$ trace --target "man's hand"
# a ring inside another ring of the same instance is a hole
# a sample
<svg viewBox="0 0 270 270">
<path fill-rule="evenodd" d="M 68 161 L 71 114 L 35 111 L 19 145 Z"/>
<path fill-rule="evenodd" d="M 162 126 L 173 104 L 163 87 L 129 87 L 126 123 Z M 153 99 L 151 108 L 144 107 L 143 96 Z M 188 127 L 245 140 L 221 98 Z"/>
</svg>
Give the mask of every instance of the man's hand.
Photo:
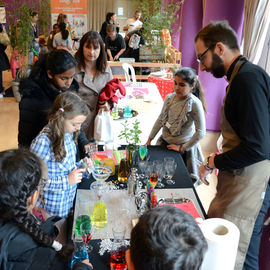
<svg viewBox="0 0 270 270">
<path fill-rule="evenodd" d="M 146 143 L 147 146 L 151 145 L 151 139 L 149 137 Z"/>
<path fill-rule="evenodd" d="M 207 181 L 207 177 L 211 172 L 205 168 L 203 164 L 201 164 L 199 168 L 199 176 L 201 180 L 204 184 L 209 185 L 209 182 Z"/>
</svg>

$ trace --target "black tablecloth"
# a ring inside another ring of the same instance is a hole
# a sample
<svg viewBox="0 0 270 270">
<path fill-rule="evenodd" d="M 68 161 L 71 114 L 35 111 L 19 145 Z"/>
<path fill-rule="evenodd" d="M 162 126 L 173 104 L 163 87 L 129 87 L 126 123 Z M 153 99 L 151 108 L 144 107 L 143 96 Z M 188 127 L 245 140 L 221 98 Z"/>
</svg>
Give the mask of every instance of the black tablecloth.
<svg viewBox="0 0 270 270">
<path fill-rule="evenodd" d="M 180 154 L 174 151 L 168 149 L 164 147 L 156 146 L 149 146 L 148 151 L 150 156 L 150 160 L 162 160 L 166 157 L 174 157 L 177 163 L 177 168 L 174 175 L 173 179 L 177 182 L 173 185 L 165 185 L 164 189 L 165 188 L 192 188 L 194 191 L 196 197 L 204 215 L 205 215 L 205 212 L 200 201 L 195 189 L 194 189 L 192 181 L 189 175 L 186 167 Z M 110 255 L 107 253 L 101 256 L 98 254 L 99 248 L 100 240 L 92 240 L 91 245 L 93 246 L 93 250 L 90 255 L 90 260 L 93 265 L 95 269 L 101 270 L 110 269 L 110 264 L 109 266 L 110 259 Z M 94 180 L 92 176 L 88 179 L 84 179 L 78 186 L 78 189 L 89 189 L 91 184 Z M 110 180 L 117 179 L 117 175 L 116 175 L 112 177 L 111 176 Z M 71 227 L 73 223 L 72 220 Z M 70 234 L 71 236 L 71 229 Z"/>
</svg>

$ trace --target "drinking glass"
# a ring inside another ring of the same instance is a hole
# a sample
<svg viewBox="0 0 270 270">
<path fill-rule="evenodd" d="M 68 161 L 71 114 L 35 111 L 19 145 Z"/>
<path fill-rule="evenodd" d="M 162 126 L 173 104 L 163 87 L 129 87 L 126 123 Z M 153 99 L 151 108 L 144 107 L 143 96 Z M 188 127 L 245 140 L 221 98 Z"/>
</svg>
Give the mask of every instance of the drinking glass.
<svg viewBox="0 0 270 270">
<path fill-rule="evenodd" d="M 86 247 L 82 240 L 83 239 L 75 240 L 75 237 L 72 237 L 73 242 L 75 250 L 73 255 L 70 267 L 70 269 L 77 263 L 81 262 L 86 259 L 89 259 L 89 257 L 88 253 L 86 249 Z"/>
<path fill-rule="evenodd" d="M 164 165 L 162 161 L 160 160 L 155 160 L 154 162 L 153 160 L 153 165 L 155 169 L 156 173 L 157 171 L 158 177 L 156 187 L 158 188 L 162 188 L 164 187 L 164 183 L 163 185 L 162 180 L 165 174 Z"/>
<path fill-rule="evenodd" d="M 90 189 L 92 189 L 96 190 L 96 186 L 97 186 L 104 190 L 104 188 L 107 188 L 108 186 L 108 184 L 104 182 L 109 178 L 110 174 L 111 176 L 112 168 L 106 165 L 100 164 L 94 164 L 93 168 L 92 169 L 92 173 L 93 177 L 96 181 L 91 184 Z"/>
<path fill-rule="evenodd" d="M 111 270 L 127 270 L 127 263 L 125 257 L 125 250 L 126 248 L 124 244 L 124 240 L 126 229 L 126 228 L 123 223 L 119 222 L 115 222 L 112 229 L 114 240 L 113 238 L 113 242 L 112 251 L 110 257 L 110 264 Z"/>
<path fill-rule="evenodd" d="M 172 158 L 164 158 L 165 166 L 166 176 L 165 174 L 166 182 L 168 185 L 172 185 L 176 183 L 175 182 L 172 178 L 175 172 L 177 165 L 174 159 Z"/>
<path fill-rule="evenodd" d="M 140 146 L 139 147 L 139 153 L 141 160 L 144 160 L 147 154 L 148 150 L 147 149 L 147 145 L 142 145 Z"/>
<path fill-rule="evenodd" d="M 122 159 L 121 159 L 118 172 L 118 180 L 123 183 L 126 183 L 128 178 L 128 176 L 130 172 L 130 164 L 128 159 L 124 158 Z"/>
<path fill-rule="evenodd" d="M 115 105 L 112 110 L 112 115 L 113 119 L 118 119 L 119 117 L 119 110 L 117 105 Z"/>
<path fill-rule="evenodd" d="M 93 249 L 93 248 L 89 243 L 92 237 L 92 226 L 91 221 L 89 222 L 85 221 L 87 222 L 82 222 L 80 226 L 80 232 L 82 239 L 83 242 L 86 246 L 86 250 L 89 254 Z"/>
<path fill-rule="evenodd" d="M 141 174 L 139 174 L 140 179 L 143 181 L 145 178 L 145 173 L 147 165 L 147 161 L 143 160 L 142 160 L 138 162 L 138 165 L 141 172 Z"/>
</svg>

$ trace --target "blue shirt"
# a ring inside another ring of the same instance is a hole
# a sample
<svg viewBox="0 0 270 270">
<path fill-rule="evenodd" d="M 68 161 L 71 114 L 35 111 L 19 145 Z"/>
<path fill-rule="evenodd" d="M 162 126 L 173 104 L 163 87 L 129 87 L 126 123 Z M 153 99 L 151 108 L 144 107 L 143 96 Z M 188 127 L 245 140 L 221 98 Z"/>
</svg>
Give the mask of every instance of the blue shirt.
<svg viewBox="0 0 270 270">
<path fill-rule="evenodd" d="M 57 215 L 63 218 L 67 217 L 73 205 L 73 201 L 75 196 L 77 186 L 76 184 L 71 186 L 68 181 L 68 174 L 75 168 L 76 156 L 76 146 L 73 139 L 73 133 L 66 133 L 64 145 L 66 153 L 65 158 L 60 162 L 56 161 L 52 150 L 52 146 L 48 136 L 50 136 L 50 125 L 47 125 L 32 142 L 30 149 L 43 160 L 46 164 L 48 168 L 48 181 L 45 182 L 40 192 L 39 198 L 37 202 L 37 206 L 44 208 L 49 214 L 53 215 Z"/>
</svg>

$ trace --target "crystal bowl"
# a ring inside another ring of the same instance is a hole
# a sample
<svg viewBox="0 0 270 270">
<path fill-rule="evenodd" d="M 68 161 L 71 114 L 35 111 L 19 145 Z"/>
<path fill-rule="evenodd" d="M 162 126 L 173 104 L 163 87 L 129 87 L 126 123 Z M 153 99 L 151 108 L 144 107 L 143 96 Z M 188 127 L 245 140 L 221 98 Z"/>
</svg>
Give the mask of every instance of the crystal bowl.
<svg viewBox="0 0 270 270">
<path fill-rule="evenodd" d="M 112 171 L 112 168 L 109 166 L 101 164 L 95 164 L 92 168 L 92 174 L 96 181 L 97 180 L 99 182 L 103 182 L 108 179 Z"/>
</svg>

